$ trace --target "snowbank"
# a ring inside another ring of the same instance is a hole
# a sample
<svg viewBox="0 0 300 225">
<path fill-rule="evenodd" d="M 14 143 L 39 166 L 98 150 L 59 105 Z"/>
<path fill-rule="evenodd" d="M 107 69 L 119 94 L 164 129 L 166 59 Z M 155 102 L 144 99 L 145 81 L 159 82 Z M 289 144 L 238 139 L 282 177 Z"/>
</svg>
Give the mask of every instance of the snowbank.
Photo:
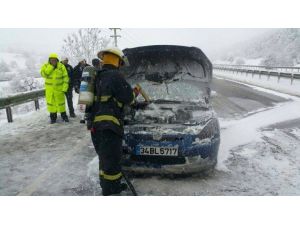
<svg viewBox="0 0 300 225">
<path fill-rule="evenodd" d="M 272 90 L 277 91 L 291 95 L 300 97 L 300 80 L 294 80 L 292 85 L 291 80 L 287 78 L 280 78 L 280 80 L 278 83 L 278 79 L 279 78 L 270 76 L 269 80 L 268 81 L 268 76 L 264 75 L 258 76 L 260 75 L 255 75 L 252 77 L 253 76 L 249 73 L 247 77 L 245 73 L 239 74 L 232 74 L 234 73 L 228 71 L 224 72 L 224 71 L 221 72 L 217 70 L 213 72 L 216 78 L 223 78 L 228 79 L 232 81 L 238 81 L 244 83 L 242 84 L 247 84 L 254 85 Z"/>
<path fill-rule="evenodd" d="M 267 126 L 281 122 L 290 120 L 300 118 L 300 98 L 285 95 L 294 101 L 287 102 L 279 104 L 266 110 L 247 117 L 240 120 L 236 120 L 228 121 L 220 120 L 221 130 L 222 128 L 221 137 L 221 142 L 219 154 L 218 159 L 218 163 L 217 168 L 220 170 L 227 170 L 226 161 L 229 157 L 232 149 L 236 147 L 260 141 L 262 136 L 260 129 Z M 264 89 L 260 89 L 260 91 L 267 91 Z"/>
<path fill-rule="evenodd" d="M 228 65 L 235 64 L 239 64 L 237 63 L 240 59 L 241 60 L 243 61 L 243 65 L 250 65 L 257 66 L 261 65 L 261 64 L 264 59 L 265 58 L 256 58 L 252 59 L 240 57 L 236 57 L 238 58 L 234 58 L 233 61 L 219 60 L 214 60 L 213 64 L 224 64 Z"/>
</svg>

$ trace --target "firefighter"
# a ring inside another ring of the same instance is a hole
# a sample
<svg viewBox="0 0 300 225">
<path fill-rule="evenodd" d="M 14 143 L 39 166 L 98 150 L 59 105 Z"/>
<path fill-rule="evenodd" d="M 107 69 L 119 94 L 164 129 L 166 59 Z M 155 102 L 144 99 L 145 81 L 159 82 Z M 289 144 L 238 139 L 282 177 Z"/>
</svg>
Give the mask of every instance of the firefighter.
<svg viewBox="0 0 300 225">
<path fill-rule="evenodd" d="M 60 113 L 62 118 L 64 122 L 69 122 L 68 117 L 66 113 L 65 106 L 65 93 L 67 92 L 69 85 L 69 79 L 67 71 L 64 65 L 60 63 L 57 55 L 58 54 L 52 53 L 49 57 L 48 63 L 44 64 L 41 69 L 41 75 L 45 80 L 45 95 L 47 104 L 47 108 L 50 113 L 51 124 L 55 123 L 57 118 L 57 112 Z"/>
<path fill-rule="evenodd" d="M 99 177 L 103 196 L 117 194 L 127 189 L 127 185 L 121 182 L 122 175 L 121 170 L 122 145 L 124 117 L 124 105 L 128 105 L 135 101 L 134 100 L 136 95 L 130 85 L 126 81 L 123 74 L 118 70 L 125 63 L 124 59 L 124 55 L 122 51 L 116 48 L 109 48 L 98 53 L 98 57 L 102 60 L 102 68 L 97 74 L 95 82 L 95 100 L 91 108 L 91 117 L 89 118 L 92 122 L 92 136 L 95 149 L 99 157 Z"/>
<path fill-rule="evenodd" d="M 64 64 L 67 70 L 69 78 L 69 87 L 67 92 L 66 93 L 67 102 L 69 110 L 70 117 L 76 117 L 76 116 L 74 112 L 73 101 L 73 90 L 74 84 L 73 67 L 67 62 L 69 61 L 67 57 L 62 57 L 61 62 L 63 64 Z"/>
</svg>

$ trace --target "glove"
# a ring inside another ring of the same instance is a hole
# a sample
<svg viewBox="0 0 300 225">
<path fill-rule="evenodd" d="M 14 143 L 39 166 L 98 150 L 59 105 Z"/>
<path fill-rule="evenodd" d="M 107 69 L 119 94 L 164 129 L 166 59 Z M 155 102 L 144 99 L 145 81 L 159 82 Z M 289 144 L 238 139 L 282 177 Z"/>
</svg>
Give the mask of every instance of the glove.
<svg viewBox="0 0 300 225">
<path fill-rule="evenodd" d="M 133 89 L 134 95 L 135 93 L 135 98 L 138 97 L 138 96 L 140 93 L 141 88 L 139 86 L 135 86 Z"/>
</svg>

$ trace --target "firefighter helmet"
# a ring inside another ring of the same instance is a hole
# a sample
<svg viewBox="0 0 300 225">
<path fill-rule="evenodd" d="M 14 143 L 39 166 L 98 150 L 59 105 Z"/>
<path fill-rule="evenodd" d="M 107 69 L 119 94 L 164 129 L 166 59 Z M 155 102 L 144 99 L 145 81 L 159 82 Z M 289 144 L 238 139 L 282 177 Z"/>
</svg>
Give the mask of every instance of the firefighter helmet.
<svg viewBox="0 0 300 225">
<path fill-rule="evenodd" d="M 108 53 L 116 55 L 121 61 L 121 65 L 129 65 L 127 57 L 124 55 L 123 51 L 118 48 L 112 47 L 111 48 L 107 48 L 102 50 L 97 54 L 98 58 L 103 59 L 103 55 L 106 53 Z"/>
</svg>

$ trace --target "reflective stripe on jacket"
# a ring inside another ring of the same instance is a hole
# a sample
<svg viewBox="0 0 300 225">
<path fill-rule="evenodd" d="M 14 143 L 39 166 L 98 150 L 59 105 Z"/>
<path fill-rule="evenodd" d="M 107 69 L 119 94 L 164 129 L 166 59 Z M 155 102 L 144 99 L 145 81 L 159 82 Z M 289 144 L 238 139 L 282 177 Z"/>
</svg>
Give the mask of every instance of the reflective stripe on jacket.
<svg viewBox="0 0 300 225">
<path fill-rule="evenodd" d="M 133 91 L 130 85 L 126 81 L 123 75 L 119 71 L 118 69 L 110 65 L 104 65 L 103 70 L 98 72 L 96 79 L 95 86 L 95 100 L 92 111 L 94 116 L 94 120 L 93 120 L 95 128 L 100 130 L 109 129 L 117 133 L 118 134 L 123 135 L 124 105 L 129 105 L 134 99 Z"/>
</svg>

